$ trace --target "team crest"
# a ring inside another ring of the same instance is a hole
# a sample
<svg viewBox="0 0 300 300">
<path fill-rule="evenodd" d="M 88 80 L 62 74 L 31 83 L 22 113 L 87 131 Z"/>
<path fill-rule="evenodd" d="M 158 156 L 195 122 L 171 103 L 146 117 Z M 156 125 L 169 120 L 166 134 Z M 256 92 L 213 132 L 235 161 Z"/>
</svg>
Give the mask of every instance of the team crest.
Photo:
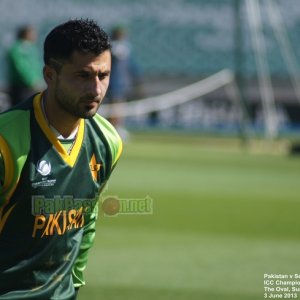
<svg viewBox="0 0 300 300">
<path fill-rule="evenodd" d="M 98 180 L 98 173 L 100 169 L 101 165 L 100 163 L 97 163 L 96 158 L 94 153 L 92 156 L 89 164 L 90 166 L 91 173 L 93 180 L 97 182 Z"/>
</svg>

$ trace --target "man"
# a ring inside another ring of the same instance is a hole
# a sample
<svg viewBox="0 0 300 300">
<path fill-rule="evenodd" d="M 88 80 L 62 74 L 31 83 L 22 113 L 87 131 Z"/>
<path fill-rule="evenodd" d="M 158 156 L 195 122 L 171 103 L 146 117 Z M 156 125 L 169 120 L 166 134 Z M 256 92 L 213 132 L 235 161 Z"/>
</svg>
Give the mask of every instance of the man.
<svg viewBox="0 0 300 300">
<path fill-rule="evenodd" d="M 37 91 L 42 84 L 41 67 L 40 59 L 38 53 L 35 43 L 37 34 L 33 27 L 27 25 L 20 28 L 17 33 L 17 40 L 9 50 L 8 53 L 8 69 L 9 91 L 11 103 L 13 106 L 24 100 Z"/>
<path fill-rule="evenodd" d="M 120 156 L 122 149 L 122 141 L 110 123 L 96 113 L 108 87 L 111 68 L 111 51 L 108 35 L 92 20 L 71 20 L 53 29 L 46 38 L 44 45 L 44 65 L 43 73 L 48 88 L 43 93 L 35 95 L 23 103 L 0 115 L 0 146 L 2 166 L 2 185 L 0 196 L 0 299 L 76 299 L 76 290 L 84 284 L 83 274 L 87 261 L 87 255 L 94 239 L 97 214 L 97 200 Z"/>
<path fill-rule="evenodd" d="M 110 84 L 107 95 L 107 101 L 113 104 L 113 103 L 124 102 L 128 100 L 128 96 L 132 95 L 140 89 L 141 85 L 141 74 L 140 69 L 133 58 L 131 45 L 127 38 L 127 32 L 124 26 L 118 25 L 113 28 L 111 33 L 112 45 L 112 66 Z M 127 139 L 129 135 L 123 124 L 122 111 L 118 108 L 113 108 L 109 119 L 123 139 Z"/>
</svg>

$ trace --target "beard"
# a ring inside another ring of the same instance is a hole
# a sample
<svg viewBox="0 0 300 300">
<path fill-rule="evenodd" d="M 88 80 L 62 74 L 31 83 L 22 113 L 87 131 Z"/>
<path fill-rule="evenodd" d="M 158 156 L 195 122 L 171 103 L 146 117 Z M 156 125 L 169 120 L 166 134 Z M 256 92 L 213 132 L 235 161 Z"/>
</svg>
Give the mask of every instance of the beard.
<svg viewBox="0 0 300 300">
<path fill-rule="evenodd" d="M 82 97 L 77 97 L 70 93 L 66 92 L 66 90 L 60 87 L 60 85 L 58 82 L 55 89 L 55 100 L 59 107 L 66 112 L 76 118 L 83 118 L 85 119 L 93 117 L 97 112 L 102 100 L 100 96 L 96 97 L 90 96 L 91 95 L 86 95 Z"/>
</svg>

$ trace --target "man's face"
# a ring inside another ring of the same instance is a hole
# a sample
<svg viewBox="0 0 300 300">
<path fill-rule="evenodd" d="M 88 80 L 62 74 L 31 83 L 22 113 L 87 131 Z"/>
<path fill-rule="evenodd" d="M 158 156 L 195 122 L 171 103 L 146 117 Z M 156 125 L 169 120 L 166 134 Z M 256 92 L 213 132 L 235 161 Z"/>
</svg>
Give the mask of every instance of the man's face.
<svg viewBox="0 0 300 300">
<path fill-rule="evenodd" d="M 111 52 L 108 50 L 99 55 L 95 55 L 90 53 L 85 54 L 77 51 L 73 53 L 69 62 L 63 64 L 53 84 L 54 94 L 54 100 L 62 110 L 78 118 L 88 118 L 93 116 L 97 111 L 106 93 L 109 83 L 111 67 Z"/>
</svg>

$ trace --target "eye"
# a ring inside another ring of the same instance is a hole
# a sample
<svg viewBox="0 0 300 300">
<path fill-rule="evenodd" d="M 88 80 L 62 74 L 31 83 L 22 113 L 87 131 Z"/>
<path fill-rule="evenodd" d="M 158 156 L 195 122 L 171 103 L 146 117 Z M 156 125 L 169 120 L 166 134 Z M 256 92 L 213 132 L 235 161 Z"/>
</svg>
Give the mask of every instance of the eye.
<svg viewBox="0 0 300 300">
<path fill-rule="evenodd" d="M 79 74 L 78 72 L 78 77 L 83 78 L 87 78 L 91 75 L 87 72 L 80 72 Z"/>
<path fill-rule="evenodd" d="M 107 77 L 109 76 L 109 72 L 104 72 L 106 73 L 99 73 L 98 76 L 99 80 L 103 80 Z"/>
</svg>

